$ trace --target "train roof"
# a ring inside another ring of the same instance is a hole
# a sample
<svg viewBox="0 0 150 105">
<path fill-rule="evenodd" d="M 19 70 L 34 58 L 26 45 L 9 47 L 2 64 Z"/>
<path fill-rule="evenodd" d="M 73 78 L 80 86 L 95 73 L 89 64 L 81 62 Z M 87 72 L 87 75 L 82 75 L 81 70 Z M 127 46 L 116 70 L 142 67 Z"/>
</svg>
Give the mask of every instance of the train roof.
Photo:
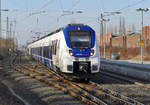
<svg viewBox="0 0 150 105">
<path fill-rule="evenodd" d="M 67 27 L 76 26 L 87 26 L 88 28 L 88 25 L 82 24 L 71 23 L 71 24 L 66 25 L 68 26 L 62 27 L 50 33 L 49 34 L 42 37 L 36 40 L 31 43 L 29 44 L 31 44 L 44 38 L 52 35 L 56 33 L 61 31 L 62 30 Z"/>
</svg>

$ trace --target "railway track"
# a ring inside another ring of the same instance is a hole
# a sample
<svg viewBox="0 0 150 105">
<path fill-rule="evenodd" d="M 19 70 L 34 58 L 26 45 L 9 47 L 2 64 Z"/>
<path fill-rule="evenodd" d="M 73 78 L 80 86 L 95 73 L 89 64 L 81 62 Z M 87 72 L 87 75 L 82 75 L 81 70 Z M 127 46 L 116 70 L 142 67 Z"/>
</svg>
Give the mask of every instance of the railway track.
<svg viewBox="0 0 150 105">
<path fill-rule="evenodd" d="M 111 72 L 101 71 L 100 73 L 105 76 L 109 77 L 110 78 L 116 79 L 118 82 L 118 80 L 123 81 L 125 81 L 133 84 L 137 86 L 139 86 L 150 89 L 150 86 L 144 85 L 148 83 L 147 81 L 138 80 L 133 78 L 121 75 Z"/>
<path fill-rule="evenodd" d="M 74 82 L 66 80 L 62 77 L 53 71 L 41 64 L 37 63 L 32 65 L 28 63 L 27 64 L 23 64 L 17 61 L 17 60 L 21 61 L 19 57 L 19 59 L 16 58 L 20 56 L 16 55 L 17 57 L 14 57 L 11 67 L 12 67 L 17 71 L 24 74 L 25 75 L 40 81 L 41 82 L 50 86 L 52 86 L 62 91 L 67 94 L 69 94 L 74 97 L 89 105 L 144 105 L 144 104 L 125 96 L 118 93 L 109 89 L 105 88 L 94 82 L 90 81 L 87 83 L 83 82 L 77 83 L 79 82 Z"/>
<path fill-rule="evenodd" d="M 53 71 L 49 70 L 49 69 L 43 66 L 42 66 L 39 68 L 31 65 L 27 65 L 17 64 L 18 65 L 13 65 L 14 69 L 19 72 L 25 74 L 23 75 L 29 76 L 32 78 L 36 79 L 46 84 L 54 87 L 58 89 L 63 91 L 65 93 L 69 94 L 74 97 L 77 98 L 83 102 L 90 105 L 143 105 L 143 104 L 132 99 L 128 97 L 122 95 L 118 93 L 111 90 L 105 88 L 96 83 L 90 81 L 87 83 L 81 83 L 73 82 L 66 80 Z"/>
</svg>

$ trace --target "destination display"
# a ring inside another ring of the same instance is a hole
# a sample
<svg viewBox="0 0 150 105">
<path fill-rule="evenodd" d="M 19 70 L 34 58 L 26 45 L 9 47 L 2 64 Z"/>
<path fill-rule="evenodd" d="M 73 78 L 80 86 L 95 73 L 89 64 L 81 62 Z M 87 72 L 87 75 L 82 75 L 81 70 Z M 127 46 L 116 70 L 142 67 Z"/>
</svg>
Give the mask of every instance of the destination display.
<svg viewBox="0 0 150 105">
<path fill-rule="evenodd" d="M 80 36 L 85 35 L 86 36 L 91 34 L 90 31 L 69 31 L 69 35 L 73 36 L 76 35 L 82 35 Z"/>
</svg>

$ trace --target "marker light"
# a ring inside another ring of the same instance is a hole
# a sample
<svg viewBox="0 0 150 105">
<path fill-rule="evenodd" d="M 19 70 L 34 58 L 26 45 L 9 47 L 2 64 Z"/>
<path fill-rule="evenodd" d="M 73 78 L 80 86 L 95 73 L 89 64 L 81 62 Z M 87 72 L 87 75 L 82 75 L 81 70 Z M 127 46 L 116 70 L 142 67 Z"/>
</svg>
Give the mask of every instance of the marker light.
<svg viewBox="0 0 150 105">
<path fill-rule="evenodd" d="M 72 57 L 74 55 L 72 50 L 69 50 L 69 53 Z"/>
<path fill-rule="evenodd" d="M 90 55 L 93 56 L 94 54 L 94 50 L 91 50 Z"/>
</svg>

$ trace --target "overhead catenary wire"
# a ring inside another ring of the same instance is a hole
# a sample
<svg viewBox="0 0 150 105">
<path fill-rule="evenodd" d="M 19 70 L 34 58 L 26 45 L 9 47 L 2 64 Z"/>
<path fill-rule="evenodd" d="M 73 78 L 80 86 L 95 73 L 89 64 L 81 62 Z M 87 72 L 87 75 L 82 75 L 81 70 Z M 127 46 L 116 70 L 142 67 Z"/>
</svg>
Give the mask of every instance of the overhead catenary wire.
<svg viewBox="0 0 150 105">
<path fill-rule="evenodd" d="M 80 2 L 80 0 L 77 0 L 72 6 L 69 10 L 71 10 L 77 6 Z"/>
<path fill-rule="evenodd" d="M 59 0 L 60 6 L 62 11 L 64 11 L 63 5 L 61 0 Z"/>
<path fill-rule="evenodd" d="M 22 23 L 22 20 L 28 19 L 30 17 L 34 15 L 37 15 L 42 13 L 46 13 L 46 11 L 42 11 L 42 9 L 46 8 L 46 7 L 51 4 L 56 0 L 47 0 L 47 1 L 44 5 L 39 8 L 40 9 L 34 10 L 36 11 L 29 14 L 26 16 L 24 16 L 26 17 L 20 20 Z M 23 22 L 24 22 L 24 21 L 23 20 Z M 30 28 L 31 28 L 31 27 L 30 26 Z M 27 30 L 28 30 L 28 29 L 27 28 Z"/>
<path fill-rule="evenodd" d="M 49 5 L 49 4 L 53 2 L 55 0 L 48 0 L 45 4 L 38 9 L 33 11 L 36 11 L 34 12 L 33 12 L 27 15 L 22 19 L 20 21 L 24 20 L 34 15 L 40 14 L 41 13 L 45 13 L 47 11 L 40 11 L 45 8 Z"/>
<path fill-rule="evenodd" d="M 56 0 L 48 0 L 42 7 L 37 10 L 37 11 L 40 10 L 44 9 L 45 8 L 50 4 Z"/>
<path fill-rule="evenodd" d="M 105 7 L 104 4 L 103 0 L 100 0 L 102 2 L 100 3 L 101 7 L 101 11 L 104 12 L 105 11 L 104 8 Z M 98 2 L 97 3 L 99 4 L 99 0 L 96 1 Z"/>
<path fill-rule="evenodd" d="M 72 15 L 74 12 L 71 10 L 74 8 L 80 3 L 80 0 L 78 0 L 74 3 L 73 3 L 72 7 L 66 11 L 64 11 L 64 10 L 61 6 L 62 10 L 63 10 L 61 15 L 57 16 L 57 25 L 59 21 L 59 19 L 63 16 L 68 15 Z M 62 6 L 61 0 L 60 3 Z M 69 13 L 64 13 L 67 12 Z"/>
<path fill-rule="evenodd" d="M 117 11 L 121 11 L 129 8 L 137 5 L 147 0 L 141 0 L 139 1 L 138 1 L 132 4 L 126 6 L 117 10 Z"/>
</svg>

